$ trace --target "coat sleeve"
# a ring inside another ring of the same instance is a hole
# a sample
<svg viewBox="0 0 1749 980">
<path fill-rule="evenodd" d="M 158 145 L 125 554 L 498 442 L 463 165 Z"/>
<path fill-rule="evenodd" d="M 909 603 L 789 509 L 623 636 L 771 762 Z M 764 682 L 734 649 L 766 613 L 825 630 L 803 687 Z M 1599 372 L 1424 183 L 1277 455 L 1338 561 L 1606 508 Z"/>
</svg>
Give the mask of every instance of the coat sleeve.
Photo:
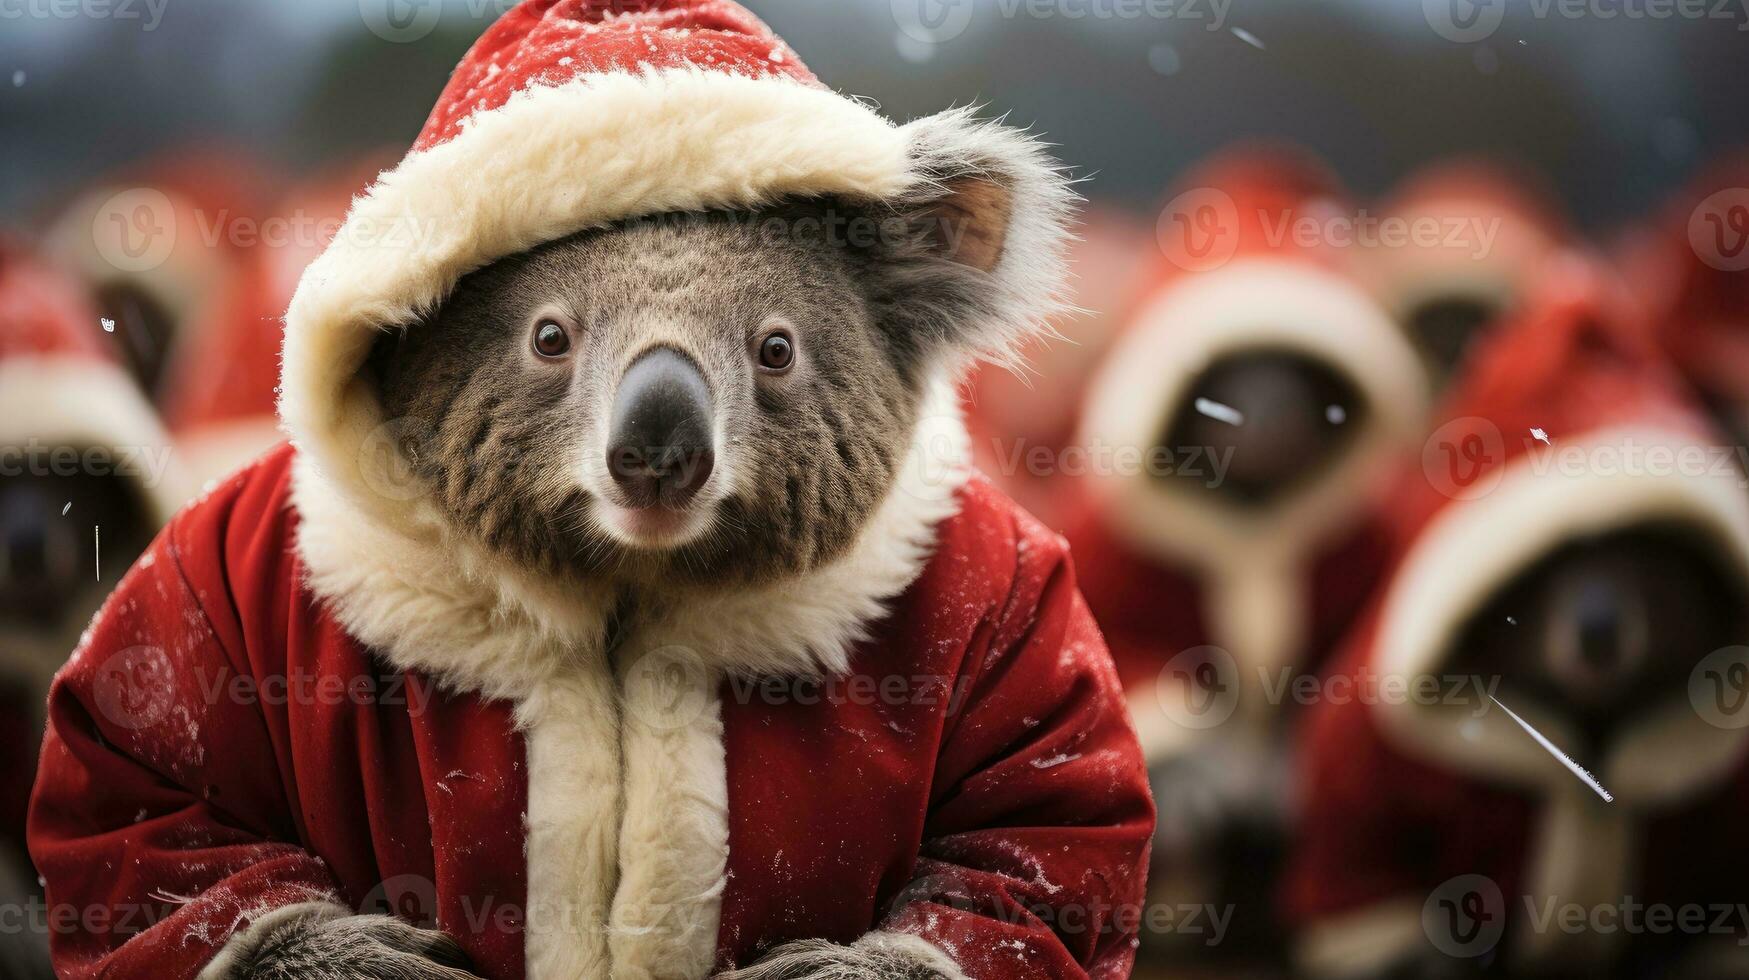
<svg viewBox="0 0 1749 980">
<path fill-rule="evenodd" d="M 1107 650 L 1079 592 L 1063 542 L 1023 517 L 1015 548 L 1015 586 L 998 618 L 986 623 L 965 656 L 937 767 L 922 853 L 913 881 L 894 904 L 884 931 L 922 938 L 949 955 L 965 975 L 978 978 L 1128 976 L 1144 909 L 1145 880 L 1154 816 L 1140 749 L 1125 716 L 1125 702 Z"/>
<path fill-rule="evenodd" d="M 51 690 L 48 729 L 28 823 L 30 850 L 47 886 L 51 940 L 57 973 L 64 978 L 182 980 L 195 977 L 234 936 L 246 939 L 250 925 L 333 908 L 338 888 L 324 863 L 295 843 L 298 836 L 261 705 L 234 681 L 249 674 L 237 649 L 240 633 L 224 580 L 216 534 L 192 532 L 207 516 L 199 507 L 174 522 L 131 570 L 94 620 Z"/>
</svg>

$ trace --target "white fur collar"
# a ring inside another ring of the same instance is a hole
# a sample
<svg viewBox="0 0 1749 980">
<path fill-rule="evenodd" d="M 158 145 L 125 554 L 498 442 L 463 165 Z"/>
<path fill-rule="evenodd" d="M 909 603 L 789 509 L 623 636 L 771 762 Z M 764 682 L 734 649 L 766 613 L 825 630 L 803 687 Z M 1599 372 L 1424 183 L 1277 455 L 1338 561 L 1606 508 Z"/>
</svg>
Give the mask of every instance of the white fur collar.
<svg viewBox="0 0 1749 980">
<path fill-rule="evenodd" d="M 450 530 L 435 508 L 401 473 L 404 502 L 393 526 L 376 518 L 382 502 L 358 503 L 310 458 L 301 453 L 294 468 L 293 502 L 302 517 L 297 544 L 313 592 L 330 606 L 347 631 L 403 669 L 423 671 L 450 688 L 521 701 L 569 665 L 601 657 L 613 596 L 568 592 L 493 557 Z M 759 588 L 720 593 L 696 592 L 667 596 L 658 620 L 641 625 L 641 632 L 698 651 L 713 668 L 750 675 L 837 673 L 846 668 L 850 649 L 921 571 L 933 547 L 935 525 L 958 510 L 957 490 L 969 472 L 967 439 L 951 383 L 944 380 L 932 385 L 899 478 L 848 554 L 821 569 Z"/>
</svg>

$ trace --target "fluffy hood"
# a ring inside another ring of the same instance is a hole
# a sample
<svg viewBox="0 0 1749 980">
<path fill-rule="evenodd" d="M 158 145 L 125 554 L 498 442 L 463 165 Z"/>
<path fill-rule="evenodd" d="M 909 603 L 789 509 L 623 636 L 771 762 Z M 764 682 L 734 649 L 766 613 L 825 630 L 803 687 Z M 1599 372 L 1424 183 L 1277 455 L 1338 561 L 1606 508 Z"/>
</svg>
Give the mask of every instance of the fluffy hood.
<svg viewBox="0 0 1749 980">
<path fill-rule="evenodd" d="M 992 274 L 1000 301 L 986 323 L 968 325 L 985 354 L 1001 356 L 1058 310 L 1071 197 L 1065 180 L 1030 137 L 957 110 L 896 126 L 866 104 L 823 87 L 786 44 L 743 8 L 725 0 L 645 0 L 604 6 L 579 0 L 526 0 L 491 27 L 459 66 L 410 154 L 355 201 L 334 242 L 304 273 L 287 316 L 280 413 L 303 456 L 296 489 L 306 522 L 301 548 L 318 592 L 335 603 L 365 637 L 396 609 L 473 603 L 487 625 L 509 604 L 535 628 L 527 637 L 591 636 L 602 616 L 588 597 L 554 597 L 500 564 L 459 547 L 409 489 L 395 429 L 358 373 L 378 335 L 439 306 L 462 276 L 499 259 L 594 226 L 664 212 L 756 207 L 789 196 L 833 195 L 899 203 L 939 190 L 948 161 L 974 160 L 1013 195 L 1007 242 Z M 896 490 L 841 567 L 813 573 L 837 577 L 828 628 L 804 644 L 781 630 L 747 638 L 759 668 L 818 668 L 922 566 L 917 545 L 952 504 L 934 485 L 923 496 Z M 379 557 L 408 550 L 446 556 L 444 574 Z M 963 454 L 963 434 L 944 440 L 920 429 L 931 448 L 911 455 Z M 960 428 L 950 400 L 922 428 Z M 870 549 L 883 553 L 880 574 L 856 574 Z"/>
</svg>

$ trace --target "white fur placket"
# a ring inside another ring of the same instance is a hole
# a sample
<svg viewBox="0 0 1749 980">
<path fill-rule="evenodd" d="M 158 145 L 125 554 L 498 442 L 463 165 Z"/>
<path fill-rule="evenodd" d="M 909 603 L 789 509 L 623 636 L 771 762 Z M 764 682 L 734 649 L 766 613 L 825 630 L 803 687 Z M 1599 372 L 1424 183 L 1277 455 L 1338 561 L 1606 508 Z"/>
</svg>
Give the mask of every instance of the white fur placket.
<svg viewBox="0 0 1749 980">
<path fill-rule="evenodd" d="M 403 519 L 392 529 L 367 518 L 307 460 L 299 460 L 293 497 L 304 519 L 299 541 L 312 589 L 330 604 L 347 630 L 401 668 L 426 673 L 450 688 L 514 701 L 528 756 L 526 958 L 530 979 L 704 977 L 712 969 L 728 850 L 728 814 L 720 688 L 726 674 L 822 675 L 845 670 L 851 648 L 928 561 L 937 524 L 957 510 L 957 491 L 966 476 L 967 441 L 950 382 L 933 385 L 898 482 L 846 556 L 796 579 L 733 593 L 666 597 L 640 606 L 609 651 L 606 597 L 564 596 L 509 569 L 447 532 L 421 498 L 402 502 Z"/>
</svg>

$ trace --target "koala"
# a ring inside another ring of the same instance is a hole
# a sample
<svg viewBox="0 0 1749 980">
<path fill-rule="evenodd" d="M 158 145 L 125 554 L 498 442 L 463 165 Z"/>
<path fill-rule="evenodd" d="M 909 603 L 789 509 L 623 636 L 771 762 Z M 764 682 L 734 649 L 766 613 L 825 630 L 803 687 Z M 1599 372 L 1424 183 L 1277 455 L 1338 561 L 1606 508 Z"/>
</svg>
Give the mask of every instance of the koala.
<svg viewBox="0 0 1749 980">
<path fill-rule="evenodd" d="M 409 424 L 412 462 L 450 520 L 514 563 L 584 580 L 610 579 L 632 588 L 660 583 L 751 583 L 820 566 L 843 552 L 891 485 L 941 348 L 987 286 L 973 267 L 933 249 L 933 236 L 954 233 L 925 215 L 908 216 L 827 198 L 785 202 L 755 212 L 666 215 L 579 233 L 493 264 L 468 276 L 420 329 L 383 337 L 372 358 L 386 415 Z"/>
<path fill-rule="evenodd" d="M 500 260 L 467 276 L 416 329 L 389 331 L 376 344 L 367 367 L 387 416 L 406 425 L 405 452 L 448 522 L 509 563 L 573 581 L 608 584 L 621 591 L 621 618 L 635 617 L 653 589 L 754 584 L 818 567 L 843 553 L 890 490 L 918 422 L 931 372 L 960 369 L 956 352 L 971 340 L 955 331 L 998 300 L 985 273 L 1000 257 L 984 237 L 1002 224 L 1007 200 L 970 177 L 916 212 L 830 197 L 782 201 L 755 211 L 668 214 L 587 230 Z M 310 977 L 471 977 L 457 949 L 440 935 L 378 916 L 362 915 L 297 923 L 261 943 L 241 975 L 265 980 Z M 762 963 L 754 977 L 789 968 Z"/>
<path fill-rule="evenodd" d="M 1749 626 L 1741 611 L 1741 585 L 1727 572 L 1704 537 L 1691 527 L 1667 523 L 1648 523 L 1571 542 L 1538 562 L 1493 596 L 1458 637 L 1454 671 L 1500 678 L 1501 701 L 1527 698 L 1556 710 L 1573 725 L 1583 743 L 1567 750 L 1577 758 L 1599 757 L 1611 747 L 1619 727 L 1658 703 L 1685 695 L 1695 665 L 1717 649 L 1743 642 Z"/>
</svg>

